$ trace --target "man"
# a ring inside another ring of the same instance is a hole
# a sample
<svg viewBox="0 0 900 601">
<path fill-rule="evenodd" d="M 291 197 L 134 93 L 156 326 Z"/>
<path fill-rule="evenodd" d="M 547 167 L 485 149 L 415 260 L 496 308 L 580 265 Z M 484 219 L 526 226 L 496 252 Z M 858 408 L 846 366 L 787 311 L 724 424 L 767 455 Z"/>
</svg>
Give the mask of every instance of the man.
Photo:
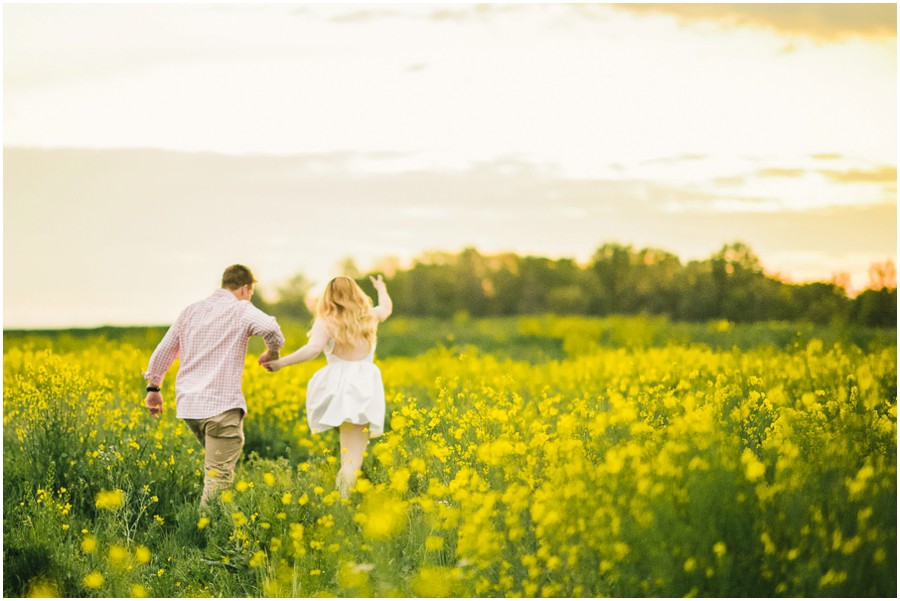
<svg viewBox="0 0 900 601">
<path fill-rule="evenodd" d="M 262 336 L 268 349 L 259 358 L 260 363 L 277 359 L 285 340 L 275 318 L 265 314 L 250 303 L 256 281 L 248 267 L 232 264 L 223 274 L 222 287 L 207 298 L 191 305 L 182 311 L 151 356 L 147 370 L 143 375 L 148 383 L 145 403 L 151 414 L 158 418 L 164 408 L 160 386 L 167 371 L 177 356 L 181 358 L 175 389 L 177 418 L 184 419 L 205 449 L 205 472 L 204 487 L 200 502 L 201 508 L 221 490 L 230 486 L 235 466 L 244 444 L 242 423 L 248 407 L 240 389 L 248 339 L 252 336 Z"/>
</svg>

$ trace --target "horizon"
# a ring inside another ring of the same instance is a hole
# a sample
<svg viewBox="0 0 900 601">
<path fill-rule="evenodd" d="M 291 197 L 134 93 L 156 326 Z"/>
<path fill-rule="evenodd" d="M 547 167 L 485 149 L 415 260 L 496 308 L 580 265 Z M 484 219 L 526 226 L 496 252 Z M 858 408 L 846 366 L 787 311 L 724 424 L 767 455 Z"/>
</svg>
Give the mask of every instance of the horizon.
<svg viewBox="0 0 900 601">
<path fill-rule="evenodd" d="M 591 259 L 582 261 L 572 257 L 565 256 L 549 257 L 545 256 L 520 254 L 513 251 L 502 251 L 494 253 L 484 253 L 479 249 L 470 246 L 454 250 L 440 249 L 430 249 L 407 261 L 397 262 L 395 258 L 386 257 L 381 263 L 390 262 L 393 270 L 389 276 L 386 271 L 364 269 L 355 263 L 352 257 L 347 257 L 356 267 L 360 275 L 357 279 L 364 278 L 368 275 L 382 273 L 387 284 L 396 272 L 410 270 L 415 263 L 432 264 L 433 257 L 446 255 L 456 257 L 467 251 L 472 250 L 484 257 L 499 257 L 513 255 L 522 258 L 530 257 L 559 261 L 571 260 L 581 269 L 590 268 Z M 81 330 L 92 330 L 108 328 L 167 328 L 172 322 L 160 322 L 158 323 L 99 323 L 93 324 L 26 327 L 8 327 L 4 325 L 4 332 L 43 332 Z M 759 268 L 765 277 L 788 285 L 799 286 L 822 283 L 834 285 L 846 293 L 847 298 L 852 299 L 867 290 L 878 290 L 871 280 L 866 287 L 854 290 L 847 285 L 848 281 L 841 282 L 841 273 L 828 280 L 808 280 L 796 281 L 768 269 L 761 259 Z M 280 301 L 280 296 L 274 290 L 280 284 L 285 284 L 293 276 L 307 276 L 302 272 L 298 272 L 284 280 L 264 287 L 256 285 L 256 296 L 262 296 L 265 303 L 274 303 Z M 326 282 L 317 282 L 310 280 L 312 284 L 306 296 L 306 303 L 310 310 Z M 617 241 L 605 241 L 596 245 L 598 250 L 607 244 L 618 244 L 638 252 L 649 249 L 669 252 L 666 248 L 646 247 L 641 248 Z M 710 253 L 709 257 L 686 260 L 675 254 L 681 266 L 685 266 L 693 262 L 705 262 L 710 260 L 715 253 Z M 883 262 L 870 265 L 870 277 L 872 268 L 884 266 Z M 531 315 L 523 313 L 506 317 L 518 317 Z M 727 245 L 743 243 L 736 239 Z M 663 313 L 658 316 L 672 319 L 668 314 Z M 724 318 L 717 318 L 717 321 L 729 321 Z M 592 315 L 592 317 L 604 317 L 604 315 Z M 497 316 L 483 318 L 492 320 Z M 891 267 L 896 268 L 894 264 L 890 262 Z"/>
</svg>

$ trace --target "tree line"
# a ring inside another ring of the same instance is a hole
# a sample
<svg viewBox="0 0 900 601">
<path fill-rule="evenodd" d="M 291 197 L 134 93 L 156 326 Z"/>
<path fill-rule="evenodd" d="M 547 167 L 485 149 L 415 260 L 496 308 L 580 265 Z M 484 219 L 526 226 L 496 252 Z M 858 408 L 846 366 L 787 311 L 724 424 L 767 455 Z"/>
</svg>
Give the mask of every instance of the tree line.
<svg viewBox="0 0 900 601">
<path fill-rule="evenodd" d="M 485 255 L 470 247 L 458 253 L 434 252 L 419 256 L 410 267 L 400 268 L 396 261 L 385 260 L 371 272 L 384 273 L 397 314 L 446 318 L 463 313 L 473 317 L 509 316 L 531 314 L 587 315 L 636 314 L 665 315 L 676 321 L 705 321 L 722 318 L 735 322 L 776 321 L 805 321 L 821 324 L 843 323 L 877 327 L 896 327 L 897 303 L 896 270 L 891 262 L 871 266 L 869 288 L 852 298 L 840 278 L 829 282 L 789 283 L 765 274 L 760 260 L 744 242 L 727 244 L 707 259 L 683 262 L 675 255 L 664 250 L 611 243 L 600 246 L 585 266 L 571 259 L 553 259 L 509 253 Z M 304 300 L 312 283 L 299 273 L 278 289 L 278 301 L 268 302 L 256 294 L 254 302 L 273 315 L 308 320 L 311 316 Z M 349 259 L 341 265 L 344 274 L 354 278 L 375 299 L 367 273 L 361 273 Z"/>
</svg>

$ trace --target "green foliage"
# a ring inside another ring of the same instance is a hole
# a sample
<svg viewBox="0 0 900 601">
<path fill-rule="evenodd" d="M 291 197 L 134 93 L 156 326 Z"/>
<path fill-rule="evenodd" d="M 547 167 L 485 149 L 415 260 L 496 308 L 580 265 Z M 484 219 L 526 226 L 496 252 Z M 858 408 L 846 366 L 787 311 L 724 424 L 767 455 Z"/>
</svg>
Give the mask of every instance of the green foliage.
<svg viewBox="0 0 900 601">
<path fill-rule="evenodd" d="M 765 274 L 760 260 L 745 243 L 737 242 L 725 246 L 706 260 L 682 264 L 678 257 L 661 249 L 647 248 L 638 250 L 622 244 L 603 244 L 585 266 L 580 266 L 570 259 L 551 259 L 511 254 L 483 255 L 471 247 L 458 254 L 432 252 L 417 259 L 409 269 L 393 269 L 387 274 L 389 288 L 398 314 L 448 319 L 461 312 L 474 317 L 544 314 L 581 315 L 640 314 L 665 315 L 674 320 L 699 322 L 723 318 L 734 322 L 803 321 L 824 325 L 839 323 L 877 327 L 896 327 L 896 283 L 886 276 L 879 279 L 888 283 L 851 300 L 843 287 L 833 283 L 790 284 Z M 357 280 L 374 297 L 365 275 Z"/>
</svg>

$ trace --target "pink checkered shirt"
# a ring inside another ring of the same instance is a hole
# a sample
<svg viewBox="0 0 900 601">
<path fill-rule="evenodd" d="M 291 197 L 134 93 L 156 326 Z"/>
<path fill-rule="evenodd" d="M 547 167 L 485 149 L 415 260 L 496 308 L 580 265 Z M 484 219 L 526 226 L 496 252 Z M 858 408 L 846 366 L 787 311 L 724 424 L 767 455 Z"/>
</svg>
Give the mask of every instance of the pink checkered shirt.
<svg viewBox="0 0 900 601">
<path fill-rule="evenodd" d="M 276 319 L 263 313 L 248 301 L 240 301 L 228 290 L 218 289 L 209 297 L 193 304 L 184 309 L 151 356 L 147 370 L 143 374 L 150 384 L 159 385 L 175 359 L 180 356 L 180 365 L 175 384 L 176 417 L 188 419 L 205 419 L 239 407 L 246 413 L 248 408 L 241 389 L 242 375 L 249 337 L 258 335 L 263 337 L 268 349 L 279 351 L 285 341 Z"/>
</svg>

